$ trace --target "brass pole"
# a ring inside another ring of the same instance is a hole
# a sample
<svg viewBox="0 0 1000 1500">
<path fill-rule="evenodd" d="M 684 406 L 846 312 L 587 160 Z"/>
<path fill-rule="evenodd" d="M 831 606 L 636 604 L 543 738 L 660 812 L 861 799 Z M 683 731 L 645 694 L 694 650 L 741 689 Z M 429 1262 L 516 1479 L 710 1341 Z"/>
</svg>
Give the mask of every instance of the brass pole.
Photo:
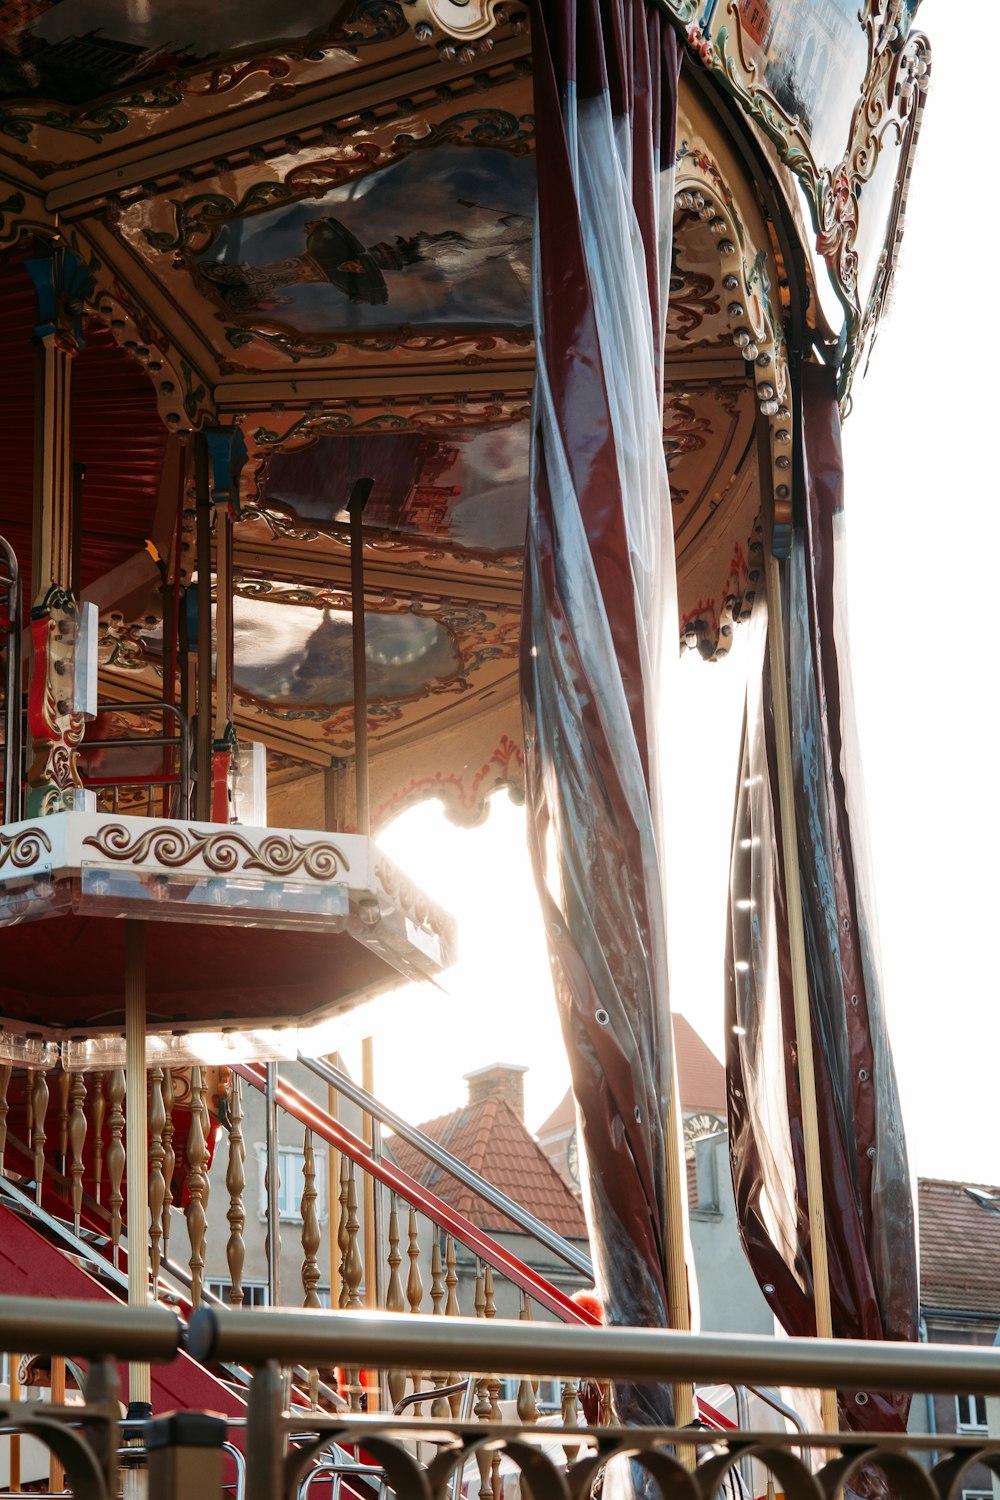
<svg viewBox="0 0 1000 1500">
<path fill-rule="evenodd" d="M 675 1062 L 668 1114 L 665 1147 L 666 1169 L 667 1262 L 666 1266 L 669 1322 L 672 1329 L 679 1331 L 690 1331 L 691 1324 L 684 1229 L 684 1205 L 682 1195 L 687 1181 L 681 1174 L 682 1150 L 682 1128 L 677 1075 Z M 674 1409 L 676 1425 L 683 1426 L 693 1421 L 695 1415 L 693 1386 L 687 1381 L 674 1384 Z"/>
<path fill-rule="evenodd" d="M 356 824 L 357 832 L 366 836 L 370 831 L 367 702 L 363 538 L 363 512 L 373 486 L 372 479 L 357 479 L 348 502 L 350 527 L 354 724 L 355 752 Z"/>
<path fill-rule="evenodd" d="M 786 675 L 786 659 L 778 563 L 773 553 L 773 501 L 767 481 L 770 471 L 769 441 L 764 423 L 759 424 L 761 485 L 766 519 L 765 560 L 769 656 L 776 745 L 779 811 L 788 927 L 793 1004 L 796 1033 L 815 1313 L 817 1338 L 830 1339 L 833 1333 L 827 1241 L 809 990 L 804 933 L 794 797 L 793 757 Z M 825 1432 L 838 1430 L 837 1399 L 834 1389 L 821 1389 L 821 1420 Z"/>
<path fill-rule="evenodd" d="M 195 816 L 198 821 L 208 821 L 211 816 L 211 760 L 213 725 L 212 620 L 212 564 L 211 547 L 212 521 L 207 444 L 204 435 L 199 433 L 195 438 L 194 450 L 196 501 L 197 618 L 198 622 L 197 657 L 197 710 Z"/>
<path fill-rule="evenodd" d="M 325 1312 L 308 1309 L 224 1310 L 201 1306 L 192 1316 L 186 1348 L 193 1358 L 259 1364 L 268 1361 L 450 1371 L 487 1369 L 496 1375 L 542 1375 L 582 1373 L 593 1379 L 625 1379 L 645 1383 L 678 1380 L 813 1388 L 820 1384 L 883 1391 L 1000 1394 L 1000 1362 L 993 1347 L 710 1333 L 695 1334 L 645 1328 L 567 1326 L 556 1323 L 376 1312 Z"/>
<path fill-rule="evenodd" d="M 145 1046 L 146 1019 L 144 925 L 140 920 L 126 919 L 125 925 L 126 1131 L 126 1176 L 128 1255 L 128 1304 L 130 1308 L 146 1308 L 149 1304 L 148 1197 L 148 1163 Z M 132 1362 L 129 1366 L 129 1402 L 149 1404 L 151 1391 L 149 1363 Z"/>
</svg>

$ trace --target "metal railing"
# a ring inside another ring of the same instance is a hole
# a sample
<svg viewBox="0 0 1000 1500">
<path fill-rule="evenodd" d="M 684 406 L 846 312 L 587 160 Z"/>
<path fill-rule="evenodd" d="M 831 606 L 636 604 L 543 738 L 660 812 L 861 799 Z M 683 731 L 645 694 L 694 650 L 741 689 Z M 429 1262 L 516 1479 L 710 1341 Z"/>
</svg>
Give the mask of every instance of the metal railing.
<svg viewBox="0 0 1000 1500">
<path fill-rule="evenodd" d="M 409 1124 L 337 1068 L 299 1052 L 297 1061 L 317 1077 L 326 1082 L 357 1107 L 377 1120 L 397 1137 L 418 1149 L 423 1155 L 495 1208 L 536 1241 L 552 1251 L 570 1266 L 592 1282 L 594 1274 L 591 1258 L 582 1250 L 572 1244 L 421 1131 Z"/>
<path fill-rule="evenodd" d="M 107 738 L 84 739 L 79 746 L 81 757 L 108 751 L 162 749 L 170 755 L 177 753 L 177 771 L 109 774 L 106 778 L 83 776 L 83 785 L 90 790 L 118 790 L 125 787 L 147 788 L 150 798 L 159 789 L 176 788 L 176 817 L 183 819 L 189 817 L 191 780 L 190 763 L 190 730 L 186 719 L 177 705 L 165 700 L 142 701 L 136 702 L 103 701 L 98 704 L 98 714 L 140 715 L 161 714 L 164 719 L 163 733 L 156 736 L 126 734 Z M 169 735 L 166 724 L 168 719 L 173 721 L 176 732 Z"/>
<path fill-rule="evenodd" d="M 831 1500 L 867 1469 L 902 1500 L 953 1500 L 975 1463 L 1000 1476 L 1000 1436 L 732 1431 L 707 1435 L 689 1429 L 545 1427 L 446 1419 L 416 1423 L 406 1416 L 298 1415 L 289 1409 L 278 1361 L 487 1369 L 502 1374 L 552 1374 L 653 1383 L 706 1378 L 726 1383 L 869 1388 L 891 1391 L 1000 1394 L 1000 1353 L 994 1348 L 692 1334 L 461 1319 L 282 1310 L 226 1312 L 203 1308 L 192 1317 L 187 1346 L 193 1357 L 238 1360 L 254 1368 L 244 1439 L 246 1500 L 304 1500 L 315 1485 L 329 1481 L 333 1500 L 345 1480 L 372 1482 L 379 1500 L 390 1492 L 400 1500 L 433 1500 L 479 1468 L 481 1494 L 496 1494 L 499 1473 L 514 1469 L 526 1477 L 534 1500 L 585 1500 L 608 1465 L 629 1463 L 644 1471 L 671 1500 L 712 1500 L 743 1461 L 752 1460 L 790 1500 Z M 114 1358 L 169 1360 L 180 1350 L 180 1323 L 163 1308 L 131 1309 L 0 1297 L 0 1348 L 91 1359 L 83 1407 L 0 1404 L 0 1423 L 39 1438 L 64 1463 L 71 1492 L 84 1500 L 113 1500 L 121 1433 Z M 150 1500 L 212 1500 L 224 1490 L 221 1465 L 228 1424 L 205 1419 L 201 1441 L 197 1418 L 172 1430 L 162 1419 L 148 1432 Z M 359 1455 L 326 1457 L 332 1442 Z"/>
</svg>

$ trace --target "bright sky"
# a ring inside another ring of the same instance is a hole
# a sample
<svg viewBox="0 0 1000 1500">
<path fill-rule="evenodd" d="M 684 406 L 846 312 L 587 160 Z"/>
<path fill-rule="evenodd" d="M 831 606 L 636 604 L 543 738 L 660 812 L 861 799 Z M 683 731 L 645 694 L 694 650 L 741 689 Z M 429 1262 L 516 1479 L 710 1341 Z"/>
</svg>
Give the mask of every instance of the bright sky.
<svg viewBox="0 0 1000 1500">
<path fill-rule="evenodd" d="M 988 444 L 997 426 L 985 271 L 975 267 L 989 249 L 990 186 L 976 169 L 977 143 L 989 138 L 989 91 L 969 89 L 967 28 L 949 26 L 941 0 L 926 0 L 919 17 L 934 45 L 933 84 L 912 186 L 894 300 L 845 431 L 854 663 L 882 940 L 884 987 L 913 1165 L 920 1174 L 1000 1183 L 997 1101 L 1000 1022 L 995 956 L 997 848 L 992 570 L 1000 553 L 1000 496 Z M 447 976 L 448 999 L 424 987 L 380 1002 L 375 1030 L 377 1090 L 405 1117 L 424 1120 L 464 1102 L 463 1073 L 497 1060 L 527 1064 L 527 1123 L 534 1128 L 560 1100 L 568 1080 L 524 839 L 524 814 L 500 794 L 480 830 L 457 831 L 432 803 L 411 810 L 379 840 L 410 874 L 459 918 L 463 958 Z M 738 664 L 708 667 L 688 656 L 681 667 L 684 702 L 684 821 L 676 830 L 682 874 L 671 927 L 693 939 L 675 960 L 673 1001 L 721 1055 L 724 908 L 739 710 L 733 690 Z"/>
</svg>

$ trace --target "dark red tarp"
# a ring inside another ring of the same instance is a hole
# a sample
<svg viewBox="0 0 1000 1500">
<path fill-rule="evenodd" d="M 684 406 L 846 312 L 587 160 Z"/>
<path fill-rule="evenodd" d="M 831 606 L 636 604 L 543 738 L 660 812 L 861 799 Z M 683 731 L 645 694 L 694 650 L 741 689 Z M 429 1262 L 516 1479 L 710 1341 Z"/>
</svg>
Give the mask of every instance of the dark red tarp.
<svg viewBox="0 0 1000 1500">
<path fill-rule="evenodd" d="M 545 913 L 551 960 L 588 1168 L 587 1210 L 598 1284 L 609 1323 L 668 1326 L 665 1127 L 672 1073 L 655 743 L 661 648 L 676 651 L 671 517 L 662 443 L 663 248 L 658 194 L 671 192 L 678 57 L 675 37 L 659 9 L 640 0 L 543 0 L 533 14 L 539 229 L 534 297 L 537 350 L 531 503 L 526 546 L 521 671 L 532 855 Z M 670 1422 L 672 1413 L 668 1387 L 617 1390 L 618 1416 L 627 1423 Z M 550 829 L 556 854 L 546 866 Z"/>
<path fill-rule="evenodd" d="M 843 589 L 843 469 L 834 371 L 808 364 L 802 369 L 802 513 L 792 530 L 791 554 L 782 571 L 798 852 L 816 1077 L 834 1335 L 838 1337 L 913 1340 L 917 1335 L 918 1301 L 914 1216 L 902 1120 L 885 1020 L 861 778 L 854 733 Z M 756 624 L 756 668 L 751 668 L 733 843 L 727 988 L 727 1029 L 730 1133 L 738 1219 L 750 1263 L 782 1326 L 791 1334 L 815 1334 L 809 1226 L 779 815 L 775 736 L 763 614 Z M 839 1395 L 842 1425 L 864 1431 L 904 1431 L 909 1397 L 849 1389 Z"/>
</svg>

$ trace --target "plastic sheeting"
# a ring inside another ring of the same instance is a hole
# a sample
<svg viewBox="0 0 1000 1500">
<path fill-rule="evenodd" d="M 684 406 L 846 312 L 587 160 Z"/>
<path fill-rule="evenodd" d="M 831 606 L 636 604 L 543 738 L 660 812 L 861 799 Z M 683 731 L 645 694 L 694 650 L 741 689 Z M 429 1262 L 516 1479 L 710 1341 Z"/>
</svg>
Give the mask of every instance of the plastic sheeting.
<svg viewBox="0 0 1000 1500">
<path fill-rule="evenodd" d="M 638 0 L 544 0 L 533 16 L 538 189 L 534 310 L 537 357 L 529 517 L 526 546 L 521 668 L 532 857 L 544 907 L 554 981 L 568 1051 L 589 1181 L 587 1208 L 597 1280 L 608 1323 L 668 1326 L 665 1129 L 672 1074 L 656 733 L 663 695 L 662 643 L 675 654 L 676 607 L 669 493 L 662 444 L 662 366 L 671 199 L 672 160 L 678 57 L 675 37 L 659 10 Z M 619 1420 L 647 1424 L 672 1420 L 669 1388 L 618 1387 Z"/>
<path fill-rule="evenodd" d="M 885 1022 L 860 766 L 854 731 L 844 600 L 843 479 L 834 372 L 812 365 L 802 369 L 803 515 L 793 528 L 791 554 L 782 576 L 798 844 L 830 1271 L 833 1331 L 836 1337 L 915 1340 L 918 1314 L 914 1216 L 901 1114 Z M 781 1324 L 791 1334 L 815 1333 L 804 1156 L 779 820 L 776 751 L 766 647 L 766 618 L 756 618 L 733 845 L 727 997 L 729 1108 L 737 1215 L 750 1263 Z M 909 1397 L 853 1390 L 839 1392 L 840 1417 L 849 1430 L 904 1431 Z"/>
</svg>

